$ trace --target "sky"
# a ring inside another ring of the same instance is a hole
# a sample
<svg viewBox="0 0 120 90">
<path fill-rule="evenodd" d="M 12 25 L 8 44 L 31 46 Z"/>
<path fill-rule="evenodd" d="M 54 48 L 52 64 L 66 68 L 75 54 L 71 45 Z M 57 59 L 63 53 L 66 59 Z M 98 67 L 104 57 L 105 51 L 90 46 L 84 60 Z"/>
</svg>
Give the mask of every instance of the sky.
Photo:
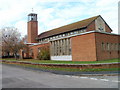
<svg viewBox="0 0 120 90">
<path fill-rule="evenodd" d="M 27 34 L 27 27 L 28 17 L 27 15 L 32 12 L 32 7 L 34 11 L 34 13 L 38 14 L 38 32 L 39 34 L 46 31 L 62 26 L 79 21 L 85 19 L 89 18 L 94 16 L 101 15 L 103 18 L 112 29 L 114 31 L 112 32 L 118 34 L 118 4 L 119 0 L 0 0 L 0 28 L 9 27 L 16 27 L 22 35 L 23 36 Z"/>
</svg>

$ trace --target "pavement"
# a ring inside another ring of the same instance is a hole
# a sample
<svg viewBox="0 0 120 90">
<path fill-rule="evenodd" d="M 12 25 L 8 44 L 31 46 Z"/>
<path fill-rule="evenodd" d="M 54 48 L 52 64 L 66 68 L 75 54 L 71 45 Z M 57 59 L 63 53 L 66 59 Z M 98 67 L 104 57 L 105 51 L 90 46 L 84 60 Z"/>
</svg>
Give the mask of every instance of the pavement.
<svg viewBox="0 0 120 90">
<path fill-rule="evenodd" d="M 118 75 L 113 75 L 107 76 L 109 75 L 105 75 L 99 76 L 101 75 L 91 76 L 82 76 L 76 75 L 78 76 L 72 75 L 67 75 L 57 74 L 49 72 L 40 71 L 31 69 L 24 68 L 13 66 L 3 64 L 2 67 L 2 88 L 118 88 L 118 84 L 120 81 L 118 79 Z"/>
</svg>

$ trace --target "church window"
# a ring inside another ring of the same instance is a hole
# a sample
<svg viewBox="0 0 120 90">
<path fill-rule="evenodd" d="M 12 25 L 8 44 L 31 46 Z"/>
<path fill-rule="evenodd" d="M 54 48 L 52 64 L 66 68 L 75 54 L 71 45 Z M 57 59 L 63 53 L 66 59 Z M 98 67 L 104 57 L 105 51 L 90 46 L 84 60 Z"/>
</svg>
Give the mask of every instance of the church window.
<svg viewBox="0 0 120 90">
<path fill-rule="evenodd" d="M 111 44 L 107 43 L 107 50 L 110 50 L 110 45 Z"/>
<path fill-rule="evenodd" d="M 63 34 L 63 38 L 65 35 L 66 34 Z"/>
<path fill-rule="evenodd" d="M 119 42 L 118 50 L 120 51 L 120 44 Z"/>
<path fill-rule="evenodd" d="M 58 36 L 61 37 L 61 35 Z"/>
<path fill-rule="evenodd" d="M 120 43 L 118 43 L 118 51 L 120 51 Z"/>
<path fill-rule="evenodd" d="M 58 36 L 55 37 L 58 38 Z"/>
<path fill-rule="evenodd" d="M 118 50 L 118 44 L 116 42 L 115 46 L 115 50 Z"/>
<path fill-rule="evenodd" d="M 111 47 L 110 47 L 112 51 L 113 49 L 113 44 L 111 42 Z"/>
<path fill-rule="evenodd" d="M 78 31 L 75 32 L 79 33 L 79 29 Z"/>
<path fill-rule="evenodd" d="M 73 33 L 74 32 L 70 32 L 71 36 Z"/>
<path fill-rule="evenodd" d="M 67 34 L 69 33 L 65 33 L 65 36 L 69 35 Z"/>
<path fill-rule="evenodd" d="M 70 33 L 67 34 L 70 35 Z"/>
<path fill-rule="evenodd" d="M 113 50 L 115 50 L 115 48 L 116 44 L 114 42 L 113 46 Z"/>
<path fill-rule="evenodd" d="M 81 33 L 81 30 L 78 30 L 78 33 Z"/>
<path fill-rule="evenodd" d="M 69 49 L 69 55 L 71 55 L 71 46 Z"/>
<path fill-rule="evenodd" d="M 101 24 L 100 25 L 98 28 L 98 30 L 103 31 L 104 30 Z"/>
<path fill-rule="evenodd" d="M 105 50 L 105 45 L 102 41 L 102 50 Z"/>
<path fill-rule="evenodd" d="M 83 30 L 83 32 L 86 32 L 86 30 Z"/>
<path fill-rule="evenodd" d="M 77 31 L 74 31 L 74 34 L 77 34 Z"/>
</svg>

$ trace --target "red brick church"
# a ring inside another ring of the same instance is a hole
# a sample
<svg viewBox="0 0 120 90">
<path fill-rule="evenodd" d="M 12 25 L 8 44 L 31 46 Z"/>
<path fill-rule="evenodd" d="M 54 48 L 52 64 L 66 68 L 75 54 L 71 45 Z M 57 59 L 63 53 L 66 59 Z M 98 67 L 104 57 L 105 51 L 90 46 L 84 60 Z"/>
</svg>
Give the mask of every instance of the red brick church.
<svg viewBox="0 0 120 90">
<path fill-rule="evenodd" d="M 98 16 L 93 17 L 80 21 L 67 25 L 50 30 L 42 33 L 38 34 L 38 27 L 37 14 L 33 13 L 30 13 L 28 16 L 28 20 L 27 24 L 28 30 L 28 40 L 27 44 L 29 45 L 29 51 L 28 56 L 33 58 L 36 59 L 37 59 L 38 54 L 41 50 L 40 49 L 45 46 L 46 46 L 49 48 L 50 54 L 50 59 L 53 60 L 73 61 L 94 61 L 105 60 L 110 59 L 119 58 L 120 54 L 120 40 L 117 38 L 120 38 L 120 35 L 115 34 L 111 33 L 112 31 L 112 29 L 110 27 L 100 15 Z"/>
</svg>

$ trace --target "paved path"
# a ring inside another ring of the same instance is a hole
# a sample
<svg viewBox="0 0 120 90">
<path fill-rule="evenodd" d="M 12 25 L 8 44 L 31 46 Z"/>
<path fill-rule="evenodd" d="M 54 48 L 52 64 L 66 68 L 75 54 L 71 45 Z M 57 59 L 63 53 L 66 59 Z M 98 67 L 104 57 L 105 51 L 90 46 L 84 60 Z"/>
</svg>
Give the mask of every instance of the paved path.
<svg viewBox="0 0 120 90">
<path fill-rule="evenodd" d="M 90 77 L 86 76 L 75 76 L 63 75 L 53 74 L 49 72 L 36 71 L 32 70 L 25 69 L 12 66 L 4 65 L 2 65 L 2 87 L 5 88 L 118 88 L 118 76 L 88 76 Z"/>
</svg>

